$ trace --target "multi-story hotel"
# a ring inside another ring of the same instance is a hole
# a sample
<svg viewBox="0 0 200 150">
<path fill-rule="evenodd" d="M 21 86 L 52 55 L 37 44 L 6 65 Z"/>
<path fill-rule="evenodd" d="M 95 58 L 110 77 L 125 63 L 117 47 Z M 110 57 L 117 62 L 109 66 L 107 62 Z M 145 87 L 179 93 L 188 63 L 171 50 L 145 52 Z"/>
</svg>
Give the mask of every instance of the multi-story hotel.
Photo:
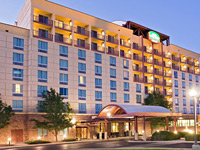
<svg viewBox="0 0 200 150">
<path fill-rule="evenodd" d="M 40 111 L 37 107 L 42 101 L 41 93 L 45 90 L 52 88 L 61 93 L 65 102 L 69 102 L 74 111 L 77 124 L 80 128 L 74 128 L 60 132 L 60 138 L 65 134 L 70 137 L 77 137 L 88 138 L 88 132 L 86 124 L 80 124 L 86 120 L 90 120 L 106 106 L 110 104 L 137 105 L 141 105 L 144 99 L 150 93 L 154 91 L 160 91 L 165 97 L 169 101 L 173 104 L 173 113 L 193 114 L 193 100 L 188 94 L 190 88 L 199 87 L 199 60 L 200 54 L 188 50 L 175 45 L 170 45 L 170 37 L 156 31 L 129 21 L 122 26 L 88 15 L 66 7 L 44 0 L 26 0 L 14 26 L 0 23 L 0 87 L 1 99 L 12 107 L 16 114 L 9 127 L 1 130 L 0 139 L 1 142 L 7 142 L 7 138 L 12 137 L 16 142 L 29 140 L 42 136 L 46 139 L 53 140 L 52 134 L 40 130 L 32 129 L 33 125 L 28 119 L 40 116 Z M 193 120 L 183 118 L 178 120 L 177 126 L 189 127 L 194 124 Z M 120 123 L 112 122 L 110 132 L 119 132 Z M 124 129 L 130 128 L 131 124 L 124 123 Z M 20 139 L 15 135 L 21 135 Z M 198 106 L 197 113 L 200 113 Z M 197 104 L 199 107 L 199 100 Z"/>
</svg>

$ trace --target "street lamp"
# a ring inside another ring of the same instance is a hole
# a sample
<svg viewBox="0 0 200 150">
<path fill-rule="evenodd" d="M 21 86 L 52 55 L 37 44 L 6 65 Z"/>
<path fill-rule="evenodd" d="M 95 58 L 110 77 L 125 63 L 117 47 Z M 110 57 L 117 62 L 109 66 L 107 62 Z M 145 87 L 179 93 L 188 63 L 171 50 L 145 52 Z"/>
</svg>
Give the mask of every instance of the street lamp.
<svg viewBox="0 0 200 150">
<path fill-rule="evenodd" d="M 195 89 L 191 89 L 189 94 L 190 94 L 191 97 L 193 97 L 193 101 L 194 105 L 193 103 L 194 109 L 194 124 L 195 122 L 194 126 L 194 130 L 195 134 L 194 139 L 195 137 L 195 142 L 192 147 L 192 148 L 196 149 L 194 148 L 198 147 L 196 134 L 197 128 L 197 122 L 196 113 L 197 105 L 196 107 L 197 95 L 197 91 Z"/>
</svg>

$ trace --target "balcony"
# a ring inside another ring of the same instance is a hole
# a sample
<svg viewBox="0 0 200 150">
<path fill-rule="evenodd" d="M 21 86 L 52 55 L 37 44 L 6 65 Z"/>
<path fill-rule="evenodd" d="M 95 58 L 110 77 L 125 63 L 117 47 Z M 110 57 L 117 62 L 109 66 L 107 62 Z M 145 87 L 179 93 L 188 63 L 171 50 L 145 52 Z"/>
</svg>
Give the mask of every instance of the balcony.
<svg viewBox="0 0 200 150">
<path fill-rule="evenodd" d="M 58 38 L 55 34 L 55 42 L 57 42 L 63 44 L 72 45 L 72 40 L 68 38 L 62 37 L 63 38 Z"/>
<path fill-rule="evenodd" d="M 143 72 L 143 71 L 142 67 L 133 66 L 133 71 L 136 71 Z"/>
<path fill-rule="evenodd" d="M 172 96 L 172 92 L 170 92 L 164 91 L 164 95 L 167 96 Z"/>
<path fill-rule="evenodd" d="M 153 84 L 153 80 L 151 79 L 146 79 L 145 78 L 144 83 L 150 84 Z"/>
<path fill-rule="evenodd" d="M 163 72 L 162 71 L 154 70 L 154 74 L 158 75 L 163 76 Z"/>
<path fill-rule="evenodd" d="M 84 42 L 84 43 L 76 41 L 74 41 L 74 46 L 82 48 L 89 49 L 90 45 L 88 43 Z"/>
<path fill-rule="evenodd" d="M 119 51 L 113 49 L 109 49 L 108 47 L 107 52 L 107 54 L 116 55 L 114 56 L 119 56 Z"/>
<path fill-rule="evenodd" d="M 52 27 L 53 27 L 53 20 L 52 20 L 45 16 L 40 15 L 38 16 L 34 15 L 33 17 L 33 21 L 37 23 L 38 23 Z"/>
<path fill-rule="evenodd" d="M 153 72 L 153 70 L 151 69 L 144 69 L 144 73 L 148 73 L 152 74 Z"/>
<path fill-rule="evenodd" d="M 152 62 L 152 59 L 149 59 L 144 57 L 144 62 L 152 64 L 153 60 Z"/>
<path fill-rule="evenodd" d="M 45 33 L 40 32 L 37 30 L 33 30 L 33 37 L 40 38 L 46 40 L 52 41 L 53 39 L 53 34 Z"/>
<path fill-rule="evenodd" d="M 55 28 L 60 29 L 67 31 L 73 32 L 72 31 L 72 26 L 71 26 L 67 24 L 62 23 L 60 24 L 55 21 Z"/>
<path fill-rule="evenodd" d="M 161 81 L 155 80 L 155 84 L 158 85 L 163 85 L 163 82 Z"/>
<path fill-rule="evenodd" d="M 186 68 L 180 67 L 180 71 L 185 72 L 187 71 Z"/>
<path fill-rule="evenodd" d="M 124 42 L 120 41 L 120 45 L 124 47 L 131 48 L 131 44 L 127 42 Z"/>
<path fill-rule="evenodd" d="M 193 70 L 189 69 L 187 69 L 187 72 L 193 74 L 195 72 Z"/>
<path fill-rule="evenodd" d="M 196 63 L 195 61 L 194 65 L 195 67 L 199 67 L 199 63 Z"/>
<path fill-rule="evenodd" d="M 128 59 L 131 59 L 131 54 L 127 53 L 122 53 L 120 50 L 120 56 Z"/>
<path fill-rule="evenodd" d="M 98 40 L 103 40 L 104 41 L 105 40 L 105 36 L 101 34 L 92 34 L 92 31 L 91 33 L 91 37 Z"/>
<path fill-rule="evenodd" d="M 182 63 L 186 63 L 186 60 L 180 57 L 180 62 Z"/>
<path fill-rule="evenodd" d="M 140 46 L 133 44 L 133 49 L 141 51 L 143 51 L 143 47 L 141 46 Z"/>
<path fill-rule="evenodd" d="M 89 37 L 89 31 L 84 28 L 80 27 L 74 27 L 74 33 L 78 34 Z"/>
<path fill-rule="evenodd" d="M 163 53 L 163 57 L 170 59 L 171 59 L 171 55 L 169 55 L 165 53 Z"/>
<path fill-rule="evenodd" d="M 195 63 L 189 60 L 187 60 L 187 64 L 191 65 L 192 67 L 194 64 Z"/>
<path fill-rule="evenodd" d="M 179 66 L 172 65 L 172 69 L 177 70 L 179 70 Z"/>
<path fill-rule="evenodd" d="M 164 67 L 169 68 L 171 68 L 171 63 L 170 65 L 165 63 L 164 62 Z"/>
<path fill-rule="evenodd" d="M 179 58 L 173 55 L 172 56 L 172 60 L 179 62 Z"/>
<path fill-rule="evenodd" d="M 170 73 L 164 72 L 164 76 L 167 77 L 172 77 L 172 74 Z"/>
<path fill-rule="evenodd" d="M 105 53 L 105 47 L 100 46 L 94 47 L 94 46 L 90 49 L 93 51 L 102 52 L 100 53 Z"/>
<path fill-rule="evenodd" d="M 142 82 L 143 84 L 143 78 L 135 77 L 133 79 L 134 82 Z"/>
<path fill-rule="evenodd" d="M 154 49 L 154 55 L 161 56 L 162 56 L 162 52 L 160 52 L 156 49 Z"/>
<path fill-rule="evenodd" d="M 158 61 L 159 60 L 154 60 L 154 64 L 157 65 L 162 66 L 162 62 Z"/>
<path fill-rule="evenodd" d="M 164 86 L 171 87 L 172 87 L 172 83 L 168 82 L 164 82 Z"/>
<path fill-rule="evenodd" d="M 145 47 L 147 46 L 143 46 L 143 48 L 144 52 L 152 54 L 150 53 L 152 53 L 152 49 L 148 48 Z"/>
<path fill-rule="evenodd" d="M 118 45 L 119 41 L 118 43 L 118 39 L 112 38 L 109 37 L 111 36 L 107 36 L 107 42 Z"/>
<path fill-rule="evenodd" d="M 195 71 L 195 74 L 198 75 L 199 75 L 199 71 Z"/>
<path fill-rule="evenodd" d="M 137 55 L 134 55 L 133 53 L 133 60 L 142 61 L 142 57 L 141 57 Z"/>
</svg>

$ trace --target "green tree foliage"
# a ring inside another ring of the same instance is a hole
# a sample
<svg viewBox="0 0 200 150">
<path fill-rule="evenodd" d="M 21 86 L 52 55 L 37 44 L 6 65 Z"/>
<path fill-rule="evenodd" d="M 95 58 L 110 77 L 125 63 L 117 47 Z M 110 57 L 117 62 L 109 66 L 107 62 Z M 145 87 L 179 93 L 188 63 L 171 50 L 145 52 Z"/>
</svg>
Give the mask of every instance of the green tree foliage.
<svg viewBox="0 0 200 150">
<path fill-rule="evenodd" d="M 63 99 L 60 94 L 55 91 L 55 90 L 51 88 L 49 92 L 48 90 L 47 92 L 42 94 L 43 96 L 44 102 L 39 105 L 38 108 L 41 111 L 45 113 L 42 116 L 44 120 L 42 121 L 41 121 L 34 119 L 30 120 L 35 122 L 35 124 L 34 128 L 41 128 L 46 129 L 49 131 L 53 131 L 54 134 L 57 142 L 57 139 L 58 131 L 62 130 L 69 127 L 72 127 L 73 125 L 71 121 L 72 119 L 71 115 L 72 111 L 72 107 L 71 109 L 69 102 L 65 103 L 64 104 Z"/>
<path fill-rule="evenodd" d="M 14 111 L 13 113 L 12 108 L 9 104 L 9 107 L 5 102 L 4 104 L 0 98 L 0 129 L 1 129 L 9 125 L 10 124 L 10 120 L 11 118 L 14 114 Z"/>
<path fill-rule="evenodd" d="M 167 101 L 164 97 L 164 95 L 163 95 L 159 92 L 154 91 L 153 93 L 150 93 L 148 97 L 144 99 L 144 101 L 143 105 L 161 106 L 166 108 L 170 110 L 172 109 L 172 107 L 169 102 L 170 101 Z M 154 118 L 149 118 L 149 119 L 151 122 L 151 129 L 155 129 L 160 127 L 164 127 L 166 124 L 166 119 L 163 117 L 156 117 Z"/>
</svg>

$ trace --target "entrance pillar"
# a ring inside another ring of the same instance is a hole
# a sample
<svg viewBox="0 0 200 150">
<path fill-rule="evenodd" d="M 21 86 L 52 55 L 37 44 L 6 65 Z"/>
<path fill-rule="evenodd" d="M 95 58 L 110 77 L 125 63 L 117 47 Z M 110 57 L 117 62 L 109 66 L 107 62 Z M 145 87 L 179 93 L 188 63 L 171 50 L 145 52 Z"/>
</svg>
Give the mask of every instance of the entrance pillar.
<svg viewBox="0 0 200 150">
<path fill-rule="evenodd" d="M 134 133 L 135 137 L 135 140 L 138 140 L 138 122 L 137 121 L 138 117 L 136 115 L 135 117 L 135 135 Z"/>
<path fill-rule="evenodd" d="M 108 139 L 107 136 L 107 122 L 109 121 L 105 120 L 105 128 L 104 139 L 107 140 Z"/>
<path fill-rule="evenodd" d="M 145 115 L 143 118 L 143 140 L 146 141 L 146 134 L 145 121 Z"/>
<path fill-rule="evenodd" d="M 169 131 L 169 117 L 166 117 L 166 130 Z"/>
<path fill-rule="evenodd" d="M 129 137 L 131 137 L 131 122 L 129 122 Z"/>
<path fill-rule="evenodd" d="M 100 127 L 99 138 L 101 141 L 102 137 L 102 131 L 101 124 L 100 122 Z"/>
<path fill-rule="evenodd" d="M 175 116 L 174 119 L 174 132 L 177 132 L 176 121 L 177 121 Z"/>
</svg>

